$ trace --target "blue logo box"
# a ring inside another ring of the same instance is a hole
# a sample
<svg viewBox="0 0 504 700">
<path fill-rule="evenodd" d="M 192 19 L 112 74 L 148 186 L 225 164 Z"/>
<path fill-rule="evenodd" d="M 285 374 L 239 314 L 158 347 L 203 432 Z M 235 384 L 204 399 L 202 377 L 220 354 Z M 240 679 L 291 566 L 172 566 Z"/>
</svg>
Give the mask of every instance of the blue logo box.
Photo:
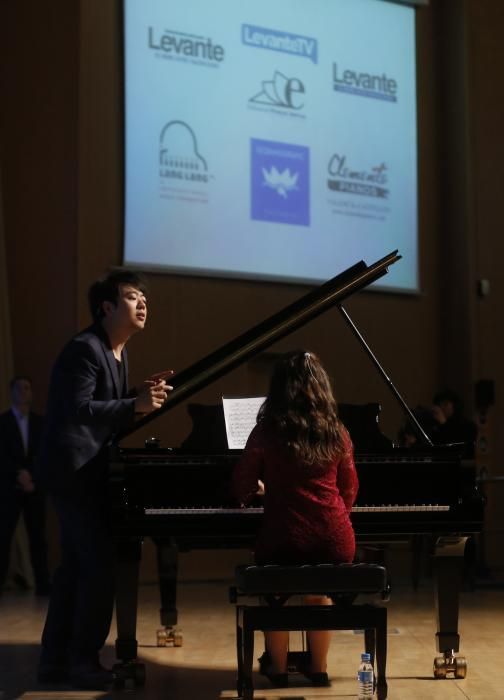
<svg viewBox="0 0 504 700">
<path fill-rule="evenodd" d="M 309 149 L 303 146 L 251 138 L 251 218 L 255 220 L 270 221 L 288 224 L 310 226 L 309 194 Z"/>
</svg>

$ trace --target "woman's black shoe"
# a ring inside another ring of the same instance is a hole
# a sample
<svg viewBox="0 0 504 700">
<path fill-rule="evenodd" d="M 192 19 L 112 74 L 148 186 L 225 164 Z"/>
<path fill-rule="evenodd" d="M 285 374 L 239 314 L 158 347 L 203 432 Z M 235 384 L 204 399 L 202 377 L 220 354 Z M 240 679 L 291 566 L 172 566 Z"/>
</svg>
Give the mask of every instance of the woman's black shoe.
<svg viewBox="0 0 504 700">
<path fill-rule="evenodd" d="M 277 688 L 281 688 L 288 687 L 288 673 L 273 673 L 268 670 L 264 670 L 262 674 L 268 678 L 273 687 Z"/>
<path fill-rule="evenodd" d="M 331 682 L 326 672 L 316 672 L 314 673 L 307 673 L 305 674 L 309 679 L 312 682 L 313 686 L 320 687 L 331 687 Z"/>
<path fill-rule="evenodd" d="M 288 687 L 288 673 L 273 673 L 271 670 L 271 661 L 269 653 L 266 650 L 259 659 L 259 670 L 260 674 L 268 678 L 273 687 L 279 688 Z"/>
<path fill-rule="evenodd" d="M 311 672 L 308 664 L 303 663 L 298 666 L 298 671 L 304 675 L 314 686 L 319 687 L 331 687 L 331 682 L 326 672 Z"/>
</svg>

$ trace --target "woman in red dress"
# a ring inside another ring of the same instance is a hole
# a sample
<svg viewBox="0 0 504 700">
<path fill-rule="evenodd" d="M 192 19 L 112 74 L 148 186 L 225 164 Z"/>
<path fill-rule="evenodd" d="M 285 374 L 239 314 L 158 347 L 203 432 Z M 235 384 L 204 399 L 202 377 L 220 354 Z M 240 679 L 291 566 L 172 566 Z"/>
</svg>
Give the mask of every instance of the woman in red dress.
<svg viewBox="0 0 504 700">
<path fill-rule="evenodd" d="M 264 515 L 255 550 L 255 559 L 258 564 L 302 564 L 351 562 L 355 554 L 355 537 L 349 515 L 357 493 L 358 481 L 353 458 L 353 448 L 349 434 L 337 416 L 337 407 L 328 377 L 318 358 L 311 352 L 297 351 L 281 357 L 274 370 L 268 395 L 258 414 L 258 422 L 249 437 L 244 453 L 234 472 L 234 491 L 240 502 L 246 505 L 264 484 Z M 270 666 L 262 669 L 276 685 L 286 685 L 288 632 L 265 632 L 266 644 Z M 311 656 L 311 668 L 307 671 L 316 685 L 328 685 L 327 660 L 330 638 L 330 631 L 308 631 L 307 635 Z M 328 605 L 332 602 L 326 596 L 307 596 L 304 603 L 312 605 Z"/>
</svg>

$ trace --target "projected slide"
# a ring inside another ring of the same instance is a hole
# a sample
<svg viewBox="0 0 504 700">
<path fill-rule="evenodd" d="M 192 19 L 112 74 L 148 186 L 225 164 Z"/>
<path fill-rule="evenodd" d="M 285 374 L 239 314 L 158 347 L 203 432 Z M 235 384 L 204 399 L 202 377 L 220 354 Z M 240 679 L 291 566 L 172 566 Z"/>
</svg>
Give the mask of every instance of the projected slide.
<svg viewBox="0 0 504 700">
<path fill-rule="evenodd" d="M 417 290 L 417 160 L 414 9 L 380 0 L 124 0 L 125 94 L 125 209 L 124 262 L 149 269 L 164 269 L 178 273 L 313 283 L 323 282 L 362 258 L 369 264 L 397 247 L 404 259 L 386 277 L 386 287 L 406 291 Z"/>
</svg>

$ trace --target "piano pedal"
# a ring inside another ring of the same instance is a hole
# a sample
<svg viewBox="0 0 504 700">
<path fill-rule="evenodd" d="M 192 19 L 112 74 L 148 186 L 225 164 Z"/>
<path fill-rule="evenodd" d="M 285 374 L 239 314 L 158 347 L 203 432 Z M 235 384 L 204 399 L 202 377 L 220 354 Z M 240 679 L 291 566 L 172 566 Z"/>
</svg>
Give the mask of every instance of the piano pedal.
<svg viewBox="0 0 504 700">
<path fill-rule="evenodd" d="M 465 679 L 467 672 L 467 662 L 464 656 L 455 657 L 453 650 L 444 652 L 444 656 L 436 657 L 434 660 L 433 672 L 435 678 L 440 679 L 446 678 L 448 674 L 453 674 L 454 678 L 459 679 Z"/>
<path fill-rule="evenodd" d="M 179 647 L 183 646 L 183 635 L 181 630 L 177 628 L 169 627 L 164 627 L 158 629 L 156 633 L 157 639 L 157 647 L 166 647 L 168 646 Z"/>
</svg>

